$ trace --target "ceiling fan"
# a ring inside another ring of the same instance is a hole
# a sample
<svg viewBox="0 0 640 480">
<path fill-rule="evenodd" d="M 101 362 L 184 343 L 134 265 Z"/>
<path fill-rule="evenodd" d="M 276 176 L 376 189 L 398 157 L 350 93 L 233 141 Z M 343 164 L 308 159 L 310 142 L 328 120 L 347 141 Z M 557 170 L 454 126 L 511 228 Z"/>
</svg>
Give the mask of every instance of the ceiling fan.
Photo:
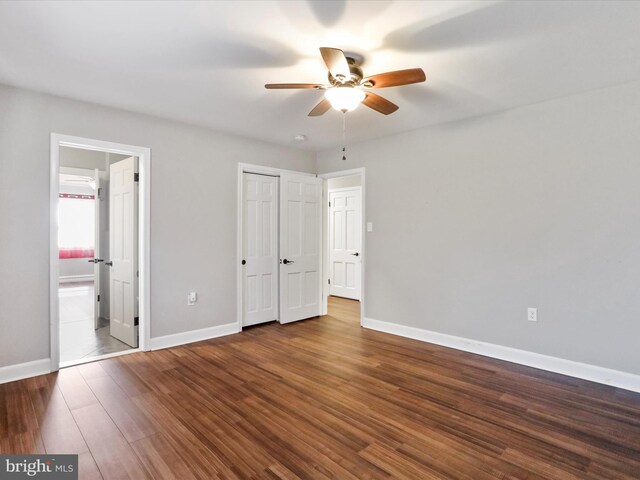
<svg viewBox="0 0 640 480">
<path fill-rule="evenodd" d="M 321 47 L 320 53 L 328 69 L 328 85 L 319 84 L 297 83 L 265 84 L 266 89 L 310 89 L 325 90 L 324 98 L 309 112 L 308 116 L 320 116 L 327 112 L 331 107 L 344 113 L 353 110 L 361 103 L 378 112 L 387 115 L 396 111 L 400 107 L 378 95 L 365 89 L 372 89 L 398 86 L 424 82 L 426 78 L 424 71 L 420 68 L 416 68 L 382 73 L 365 78 L 362 71 L 354 58 L 345 55 L 343 51 L 337 48 Z"/>
</svg>

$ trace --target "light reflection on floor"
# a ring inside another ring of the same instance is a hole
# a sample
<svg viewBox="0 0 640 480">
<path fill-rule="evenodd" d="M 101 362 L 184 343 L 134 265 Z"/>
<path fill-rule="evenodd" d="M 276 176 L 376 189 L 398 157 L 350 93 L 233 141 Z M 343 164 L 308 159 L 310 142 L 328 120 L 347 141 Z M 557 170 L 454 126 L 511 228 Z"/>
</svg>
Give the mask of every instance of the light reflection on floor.
<svg viewBox="0 0 640 480">
<path fill-rule="evenodd" d="M 94 327 L 94 282 L 79 282 L 75 283 L 59 284 L 60 333 L 60 361 L 65 362 L 110 353 L 123 351 L 132 348 L 111 336 L 109 332 L 109 321 L 100 317 L 97 331 Z"/>
</svg>

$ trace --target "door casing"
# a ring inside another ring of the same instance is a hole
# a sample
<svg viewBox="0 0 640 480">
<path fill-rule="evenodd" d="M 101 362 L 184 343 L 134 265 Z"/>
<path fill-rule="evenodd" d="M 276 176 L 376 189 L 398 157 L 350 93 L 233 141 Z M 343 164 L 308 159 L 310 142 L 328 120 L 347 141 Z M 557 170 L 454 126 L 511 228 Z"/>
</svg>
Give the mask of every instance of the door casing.
<svg viewBox="0 0 640 480">
<path fill-rule="evenodd" d="M 59 270 L 57 217 L 59 184 L 59 148 L 63 146 L 138 157 L 139 165 L 139 185 L 138 196 L 139 200 L 138 237 L 139 297 L 139 348 L 90 358 L 89 361 L 140 351 L 149 350 L 150 326 L 150 206 L 151 152 L 150 148 L 116 143 L 55 133 L 51 133 L 50 142 L 50 247 L 49 275 L 50 289 L 50 371 L 57 371 L 60 367 L 58 280 Z"/>
</svg>

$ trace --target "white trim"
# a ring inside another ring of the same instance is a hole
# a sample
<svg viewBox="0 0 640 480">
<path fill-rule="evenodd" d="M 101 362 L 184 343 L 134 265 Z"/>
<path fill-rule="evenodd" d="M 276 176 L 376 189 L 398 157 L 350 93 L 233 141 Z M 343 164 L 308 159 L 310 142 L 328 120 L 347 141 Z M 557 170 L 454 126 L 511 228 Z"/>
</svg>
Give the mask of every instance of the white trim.
<svg viewBox="0 0 640 480">
<path fill-rule="evenodd" d="M 14 381 L 50 373 L 50 366 L 51 362 L 49 358 L 2 367 L 0 367 L 0 384 Z"/>
<path fill-rule="evenodd" d="M 60 368 L 66 368 L 72 366 L 89 363 L 115 357 L 129 354 L 138 352 L 142 351 L 138 348 L 131 348 L 126 350 L 99 355 L 90 357 L 83 357 L 79 359 L 68 361 L 60 362 Z"/>
<path fill-rule="evenodd" d="M 59 259 L 57 213 L 59 198 L 59 152 L 60 140 L 56 134 L 51 134 L 50 143 L 50 245 L 49 275 L 50 291 L 49 311 L 50 321 L 50 371 L 57 371 L 59 368 L 59 303 L 58 296 L 59 274 Z"/>
<path fill-rule="evenodd" d="M 243 325 L 243 276 L 242 263 L 243 249 L 243 215 L 243 173 L 250 173 L 268 175 L 279 177 L 283 173 L 287 173 L 317 177 L 315 173 L 301 172 L 272 167 L 263 166 L 245 163 L 238 163 L 237 178 L 237 213 L 236 266 L 236 289 L 237 293 L 236 300 L 236 321 L 238 332 L 242 331 Z M 280 195 L 280 184 L 277 191 Z M 280 317 L 278 310 L 278 322 Z"/>
<path fill-rule="evenodd" d="M 150 208 L 151 150 L 148 148 L 54 133 L 51 133 L 50 144 L 50 287 L 50 371 L 56 371 L 60 368 L 59 349 L 59 322 L 58 289 L 59 264 L 57 238 L 57 209 L 59 185 L 59 147 L 63 146 L 79 148 L 138 157 L 139 161 L 139 218 L 138 222 L 139 234 L 139 305 L 139 350 L 149 350 L 150 337 Z"/>
<path fill-rule="evenodd" d="M 325 173 L 317 175 L 324 180 L 323 191 L 324 195 L 322 240 L 323 244 L 323 274 L 322 297 L 322 315 L 328 314 L 328 298 L 330 291 L 328 283 L 329 275 L 329 244 L 324 240 L 328 238 L 328 197 L 329 199 L 328 179 L 349 176 L 360 175 L 361 181 L 359 188 L 361 189 L 361 285 L 360 308 L 360 322 L 362 326 L 365 318 L 365 284 L 366 252 L 366 166 L 352 169 Z M 357 187 L 348 187 L 349 190 Z M 340 189 L 331 189 L 334 191 Z"/>
<path fill-rule="evenodd" d="M 81 275 L 65 276 L 59 277 L 58 281 L 60 284 L 78 282 L 86 281 L 90 280 L 94 280 L 94 274 L 89 274 L 87 275 Z"/>
<path fill-rule="evenodd" d="M 362 187 L 358 184 L 357 186 L 334 188 L 332 188 L 328 189 L 328 193 L 341 192 L 345 191 L 358 190 L 359 190 L 361 194 Z"/>
<path fill-rule="evenodd" d="M 281 173 L 289 173 L 299 175 L 304 175 L 313 177 L 317 177 L 318 175 L 314 173 L 296 171 L 292 170 L 283 169 L 275 167 L 270 167 L 264 166 L 245 163 L 238 163 L 238 170 L 241 172 L 263 174 L 277 176 L 279 177 Z"/>
<path fill-rule="evenodd" d="M 535 368 L 611 386 L 636 392 L 640 392 L 640 376 L 629 373 L 569 360 L 508 347 L 440 333 L 436 332 L 372 319 L 366 317 L 361 325 L 365 328 L 435 344 Z"/>
<path fill-rule="evenodd" d="M 157 350 L 210 339 L 241 332 L 236 322 L 232 322 L 227 324 L 196 330 L 152 338 L 150 344 L 151 350 Z"/>
</svg>

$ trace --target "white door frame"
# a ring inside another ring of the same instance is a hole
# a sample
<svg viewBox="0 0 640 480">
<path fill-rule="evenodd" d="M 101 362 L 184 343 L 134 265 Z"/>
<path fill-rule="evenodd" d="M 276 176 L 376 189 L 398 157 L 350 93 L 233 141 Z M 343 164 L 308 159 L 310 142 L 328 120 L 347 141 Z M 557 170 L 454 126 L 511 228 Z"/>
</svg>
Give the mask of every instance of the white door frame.
<svg viewBox="0 0 640 480">
<path fill-rule="evenodd" d="M 328 298 L 330 291 L 329 286 L 330 270 L 329 259 L 330 255 L 328 237 L 328 217 L 329 213 L 328 208 L 328 179 L 333 178 L 356 175 L 360 175 L 361 181 L 361 288 L 360 311 L 360 323 L 362 324 L 365 317 L 365 297 L 366 239 L 366 167 L 352 169 L 332 172 L 317 175 L 324 179 L 323 192 L 323 214 L 322 212 L 323 224 L 322 232 L 323 259 L 322 315 L 328 314 Z"/>
<path fill-rule="evenodd" d="M 314 177 L 318 177 L 318 175 L 311 173 L 257 165 L 245 163 L 239 163 L 237 172 L 237 240 L 236 281 L 237 296 L 236 309 L 236 319 L 238 332 L 242 332 L 243 326 L 244 300 L 243 283 L 243 270 L 241 264 L 243 257 L 243 173 L 250 173 L 268 175 L 279 177 L 283 173 L 289 173 Z M 278 296 L 278 322 L 280 318 L 279 294 Z M 278 243 L 278 259 L 279 258 L 279 241 Z"/>
<path fill-rule="evenodd" d="M 59 265 L 57 216 L 59 187 L 59 148 L 63 146 L 139 157 L 139 192 L 138 243 L 139 253 L 138 257 L 139 269 L 139 348 L 92 358 L 88 361 L 139 351 L 149 351 L 150 339 L 150 177 L 151 150 L 148 148 L 54 133 L 51 133 L 50 146 L 50 303 L 50 351 L 51 371 L 57 371 L 60 367 L 59 318 L 58 285 Z"/>
</svg>

